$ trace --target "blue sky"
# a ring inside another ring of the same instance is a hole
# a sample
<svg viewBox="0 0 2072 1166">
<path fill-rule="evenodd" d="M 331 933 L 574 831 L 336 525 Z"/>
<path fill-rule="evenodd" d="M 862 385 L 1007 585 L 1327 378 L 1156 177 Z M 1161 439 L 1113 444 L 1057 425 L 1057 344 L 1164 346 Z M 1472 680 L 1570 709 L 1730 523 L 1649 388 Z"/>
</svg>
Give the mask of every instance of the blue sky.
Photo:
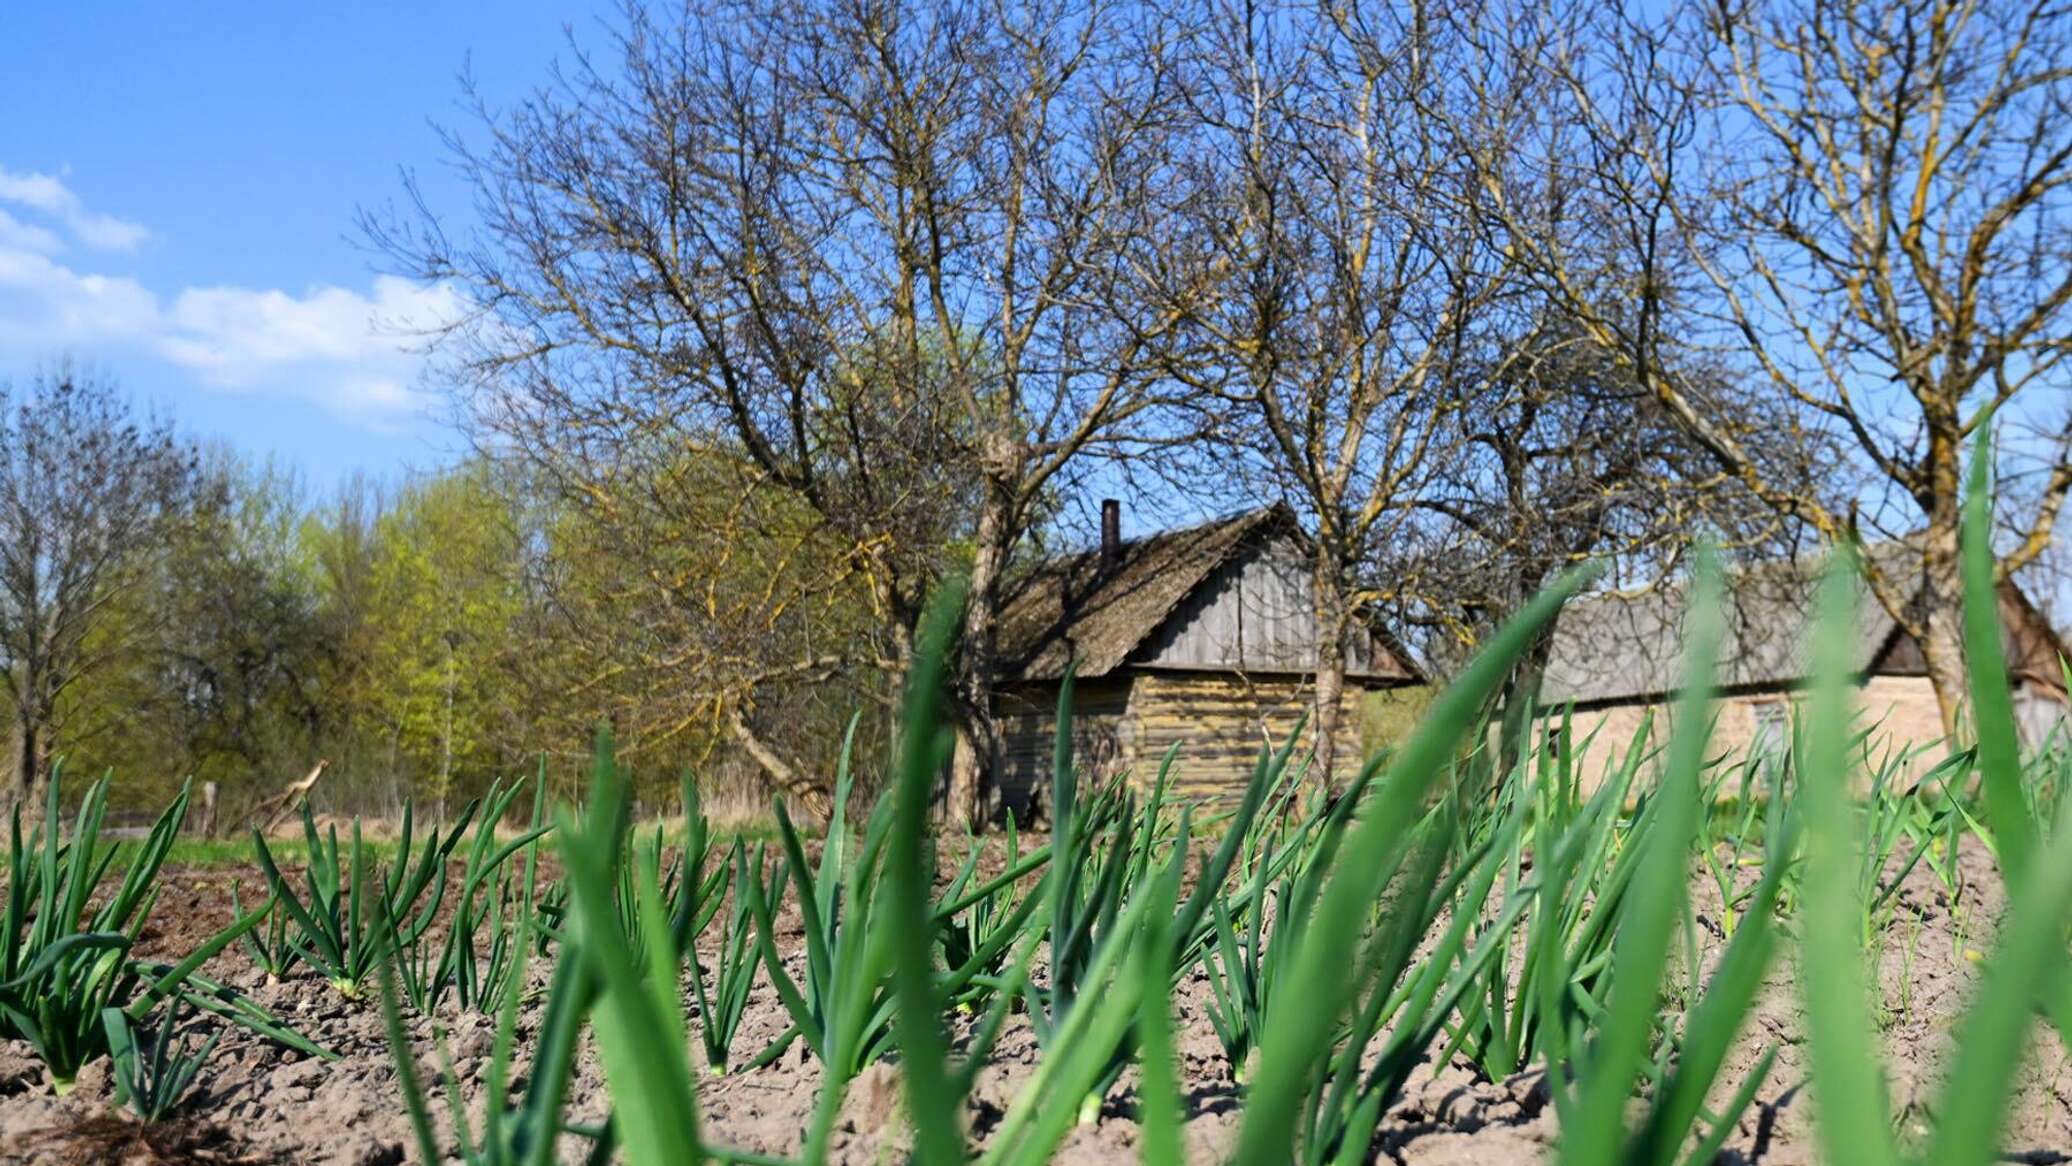
<svg viewBox="0 0 2072 1166">
<path fill-rule="evenodd" d="M 445 307 L 443 295 L 384 276 L 353 236 L 354 211 L 398 195 L 398 167 L 414 168 L 442 211 L 465 210 L 467 198 L 446 173 L 434 123 L 461 124 L 459 73 L 468 68 L 493 102 L 540 84 L 552 59 L 565 52 L 564 26 L 594 37 L 600 13 L 584 4 L 505 0 L 493 6 L 438 2 L 332 4 L 99 2 L 75 5 L 29 1 L 0 11 L 0 380 L 21 378 L 64 355 L 112 372 L 140 403 L 164 408 L 186 432 L 300 466 L 318 491 L 356 468 L 387 475 L 448 462 L 461 445 L 404 327 Z"/>
</svg>

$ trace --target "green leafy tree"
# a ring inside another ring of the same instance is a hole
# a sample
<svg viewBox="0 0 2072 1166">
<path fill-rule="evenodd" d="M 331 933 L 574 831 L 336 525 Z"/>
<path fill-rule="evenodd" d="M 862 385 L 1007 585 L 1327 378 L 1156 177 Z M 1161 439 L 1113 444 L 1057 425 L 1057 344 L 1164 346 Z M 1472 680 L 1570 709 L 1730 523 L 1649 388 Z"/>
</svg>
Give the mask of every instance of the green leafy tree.
<svg viewBox="0 0 2072 1166">
<path fill-rule="evenodd" d="M 393 735 L 395 755 L 420 796 L 443 803 L 455 790 L 456 773 L 481 770 L 494 760 L 504 662 L 515 655 L 509 639 L 524 613 L 519 583 L 521 551 L 511 506 L 484 464 L 469 464 L 454 472 L 408 485 L 374 524 L 375 546 L 371 562 L 369 616 L 378 633 L 370 640 L 371 710 L 382 727 Z"/>
</svg>

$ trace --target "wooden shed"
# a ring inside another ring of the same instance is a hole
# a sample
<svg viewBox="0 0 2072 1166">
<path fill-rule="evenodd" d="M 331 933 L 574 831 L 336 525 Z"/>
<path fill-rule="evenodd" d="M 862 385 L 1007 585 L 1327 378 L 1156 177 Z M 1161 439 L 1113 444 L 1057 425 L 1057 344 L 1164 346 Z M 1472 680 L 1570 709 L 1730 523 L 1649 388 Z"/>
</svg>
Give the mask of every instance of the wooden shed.
<svg viewBox="0 0 2072 1166">
<path fill-rule="evenodd" d="M 1570 724 L 1584 788 L 1593 788 L 1630 748 L 1643 723 L 1650 725 L 1649 747 L 1661 743 L 1681 681 L 1688 598 L 1684 581 L 1678 579 L 1643 593 L 1585 596 L 1566 605 L 1555 627 L 1540 693 L 1543 725 Z M 1720 693 L 1709 751 L 1718 756 L 1783 749 L 1798 703 L 1812 681 L 1809 649 L 1815 638 L 1814 598 L 1825 559 L 1809 557 L 1746 564 L 1728 573 L 1718 679 Z M 1871 730 L 1874 751 L 1896 755 L 1912 750 L 1903 769 L 1916 778 L 1943 759 L 1941 714 L 1920 647 L 1857 579 L 1857 623 L 1851 642 L 1860 723 Z M 2068 715 L 2061 660 L 2068 649 L 2027 596 L 2011 581 L 1999 586 L 2003 640 L 2018 727 L 2025 747 L 2036 748 L 2051 738 Z M 1886 542 L 1868 550 L 1890 576 L 1903 578 L 1915 554 L 1903 545 Z"/>
<path fill-rule="evenodd" d="M 1033 571 L 1004 607 L 1000 628 L 1001 676 L 994 689 L 1001 738 L 992 773 L 1001 807 L 1019 813 L 1049 787 L 1059 687 L 1068 663 L 1076 660 L 1074 736 L 1082 780 L 1128 769 L 1146 783 L 1169 745 L 1182 744 L 1173 785 L 1183 796 L 1234 796 L 1250 778 L 1261 744 L 1280 745 L 1312 702 L 1316 636 L 1307 540 L 1293 511 L 1279 504 L 1127 542 L 1118 537 L 1117 509 L 1104 506 L 1103 538 L 1099 548 L 1046 562 Z M 1371 690 L 1421 682 L 1396 642 L 1377 626 L 1362 625 L 1351 647 L 1341 723 L 1347 739 L 1357 739 L 1361 698 Z"/>
</svg>

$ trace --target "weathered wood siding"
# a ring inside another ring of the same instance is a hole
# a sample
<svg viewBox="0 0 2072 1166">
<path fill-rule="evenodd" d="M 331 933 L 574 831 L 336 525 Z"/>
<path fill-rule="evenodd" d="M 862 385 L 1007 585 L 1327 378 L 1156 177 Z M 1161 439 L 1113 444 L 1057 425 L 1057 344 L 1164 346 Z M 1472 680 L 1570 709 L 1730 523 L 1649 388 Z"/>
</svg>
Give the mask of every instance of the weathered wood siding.
<svg viewBox="0 0 2072 1166">
<path fill-rule="evenodd" d="M 1056 733 L 1057 684 L 1023 685 L 997 693 L 995 711 L 1000 733 L 1000 747 L 993 776 L 1002 806 L 1018 815 L 1028 810 L 1032 796 L 1046 803 L 1050 795 Z M 1132 764 L 1134 729 L 1127 712 L 1133 681 L 1127 675 L 1083 680 L 1075 685 L 1073 724 L 1075 766 L 1085 773 L 1104 778 Z"/>
<path fill-rule="evenodd" d="M 1251 777 L 1261 745 L 1280 746 L 1312 704 L 1309 678 L 1287 674 L 1257 677 L 1180 670 L 1164 672 L 1143 671 L 1079 682 L 1075 689 L 1074 762 L 1082 785 L 1126 770 L 1139 788 L 1149 788 L 1167 749 L 1179 743 L 1172 783 L 1172 792 L 1184 797 L 1238 798 Z M 999 694 L 995 710 L 1002 736 L 994 775 L 1002 808 L 1020 815 L 1035 805 L 1048 812 L 1056 728 L 1056 685 L 1023 685 Z M 1352 683 L 1343 698 L 1341 724 L 1346 737 L 1341 752 L 1350 758 L 1359 752 L 1359 710 L 1366 688 Z"/>
<path fill-rule="evenodd" d="M 1293 545 L 1284 541 L 1257 548 L 1226 563 L 1188 597 L 1130 658 L 1143 667 L 1234 672 L 1307 672 L 1315 667 L 1316 622 L 1309 565 Z M 1348 665 L 1349 676 L 1395 676 L 1385 651 L 1365 629 L 1356 628 Z"/>
<path fill-rule="evenodd" d="M 1263 677 L 1179 672 L 1140 672 L 1131 691 L 1128 709 L 1138 764 L 1137 780 L 1147 783 L 1155 778 L 1155 769 L 1169 747 L 1180 744 L 1172 779 L 1172 789 L 1187 797 L 1238 797 L 1251 777 L 1261 745 L 1281 746 L 1313 702 L 1308 678 L 1296 676 Z M 1343 700 L 1341 722 L 1357 753 L 1358 707 L 1364 688 L 1350 683 Z"/>
</svg>

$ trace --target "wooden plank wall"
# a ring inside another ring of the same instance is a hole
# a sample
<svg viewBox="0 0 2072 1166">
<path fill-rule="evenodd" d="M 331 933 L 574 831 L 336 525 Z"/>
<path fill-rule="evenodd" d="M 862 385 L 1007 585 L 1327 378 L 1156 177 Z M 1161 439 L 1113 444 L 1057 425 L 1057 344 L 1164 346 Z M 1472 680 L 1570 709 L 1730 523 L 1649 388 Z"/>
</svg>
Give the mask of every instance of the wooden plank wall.
<svg viewBox="0 0 2072 1166">
<path fill-rule="evenodd" d="M 1298 673 L 1314 669 L 1316 637 L 1312 582 L 1307 564 L 1293 545 L 1283 542 L 1256 548 L 1224 564 L 1187 598 L 1132 657 L 1133 661 L 1151 668 Z M 1351 675 L 1372 675 L 1378 647 L 1362 628 L 1357 630 L 1348 664 Z"/>
</svg>

